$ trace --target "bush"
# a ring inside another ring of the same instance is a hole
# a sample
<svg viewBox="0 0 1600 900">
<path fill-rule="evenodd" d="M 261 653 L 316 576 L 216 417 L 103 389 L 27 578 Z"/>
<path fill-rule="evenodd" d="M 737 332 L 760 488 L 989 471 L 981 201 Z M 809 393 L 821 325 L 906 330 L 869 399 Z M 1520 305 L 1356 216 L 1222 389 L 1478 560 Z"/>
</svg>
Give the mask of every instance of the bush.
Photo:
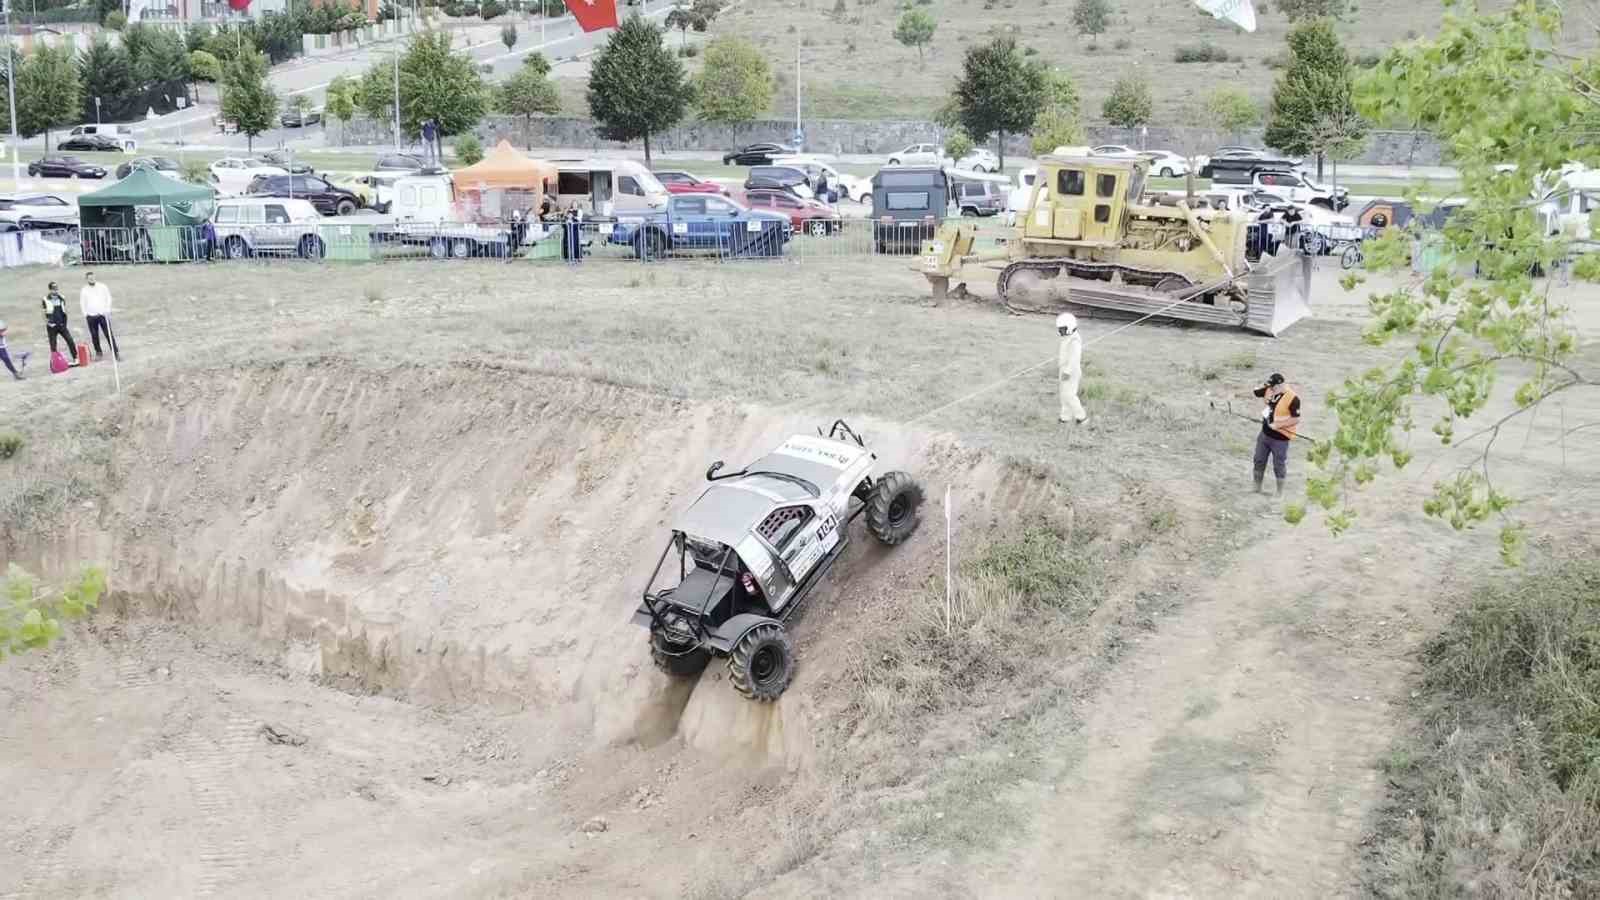
<svg viewBox="0 0 1600 900">
<path fill-rule="evenodd" d="M 20 433 L 14 430 L 7 430 L 0 433 L 0 459 L 9 459 L 15 456 L 20 450 L 24 443 L 24 438 Z"/>
<path fill-rule="evenodd" d="M 948 156 L 955 160 L 960 160 L 974 150 L 974 142 L 966 132 L 958 129 L 948 134 L 945 140 L 945 149 Z"/>
<path fill-rule="evenodd" d="M 1115 49 L 1120 50 L 1126 50 L 1131 48 L 1132 44 L 1131 40 L 1127 38 L 1119 38 L 1114 44 Z"/>
<path fill-rule="evenodd" d="M 1178 63 L 1228 62 L 1230 57 L 1226 50 L 1207 42 L 1198 45 L 1186 45 L 1177 47 L 1174 52 L 1174 61 Z"/>
<path fill-rule="evenodd" d="M 1390 820 L 1380 824 L 1373 893 L 1390 896 L 1595 896 L 1600 889 L 1600 861 L 1592 843 L 1600 828 L 1600 601 L 1600 567 L 1591 562 L 1569 562 L 1512 583 L 1481 591 L 1423 651 L 1424 704 L 1422 731 L 1381 763 L 1395 791 L 1388 806 Z"/>
<path fill-rule="evenodd" d="M 1029 46 L 1025 48 L 1024 53 L 1025 56 L 1033 56 L 1037 55 L 1039 51 L 1034 46 Z"/>
<path fill-rule="evenodd" d="M 698 48 L 694 46 L 683 46 L 678 49 L 678 55 L 681 57 L 695 58 L 699 52 Z"/>
<path fill-rule="evenodd" d="M 1373 68 L 1380 64 L 1382 60 L 1382 55 L 1375 52 L 1369 52 L 1354 56 L 1352 60 L 1353 64 L 1360 68 Z"/>
<path fill-rule="evenodd" d="M 484 20 L 491 20 L 501 15 L 505 12 L 505 7 L 496 0 L 487 0 L 480 8 L 479 15 Z"/>
<path fill-rule="evenodd" d="M 127 26 L 127 17 L 120 11 L 114 10 L 107 14 L 103 22 L 104 27 L 111 31 L 121 31 Z"/>
<path fill-rule="evenodd" d="M 212 82 L 220 81 L 222 77 L 222 69 L 220 61 L 212 54 L 204 50 L 194 50 L 189 55 L 189 67 L 192 78 L 197 81 Z"/>
<path fill-rule="evenodd" d="M 1262 63 L 1266 68 L 1277 70 L 1286 68 L 1290 61 L 1289 53 L 1284 52 L 1274 54 L 1270 54 L 1262 59 Z"/>
<path fill-rule="evenodd" d="M 470 166 L 482 160 L 484 155 L 481 144 L 475 136 L 469 134 L 458 137 L 453 146 L 455 157 L 460 164 Z"/>
</svg>

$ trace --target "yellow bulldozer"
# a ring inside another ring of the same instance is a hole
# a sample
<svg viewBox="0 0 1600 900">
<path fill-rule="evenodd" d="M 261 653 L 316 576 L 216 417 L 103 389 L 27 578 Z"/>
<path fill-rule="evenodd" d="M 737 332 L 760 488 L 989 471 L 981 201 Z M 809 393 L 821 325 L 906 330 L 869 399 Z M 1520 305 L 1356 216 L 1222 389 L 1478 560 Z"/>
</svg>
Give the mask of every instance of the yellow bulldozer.
<svg viewBox="0 0 1600 900">
<path fill-rule="evenodd" d="M 1152 316 L 1230 326 L 1276 335 L 1309 313 L 1310 257 L 1290 251 L 1252 263 L 1248 258 L 1249 221 L 1245 212 L 1190 207 L 1183 198 L 1145 197 L 1147 163 L 1143 159 L 1049 156 L 1040 159 L 1038 174 L 1011 236 L 981 248 L 976 226 L 948 224 L 923 245 L 919 270 L 928 278 L 936 299 L 943 299 L 952 287 L 963 293 L 968 279 L 995 276 L 999 301 L 1013 312 L 1104 311 L 1125 316 Z"/>
</svg>

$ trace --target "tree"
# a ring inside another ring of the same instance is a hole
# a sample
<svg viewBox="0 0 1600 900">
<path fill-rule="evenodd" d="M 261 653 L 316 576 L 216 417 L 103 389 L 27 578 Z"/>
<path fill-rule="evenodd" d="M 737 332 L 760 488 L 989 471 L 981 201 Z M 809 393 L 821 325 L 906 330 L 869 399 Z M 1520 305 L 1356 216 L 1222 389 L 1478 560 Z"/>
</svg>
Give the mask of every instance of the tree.
<svg viewBox="0 0 1600 900">
<path fill-rule="evenodd" d="M 1557 282 L 1528 275 L 1567 256 L 1568 243 L 1540 223 L 1534 200 L 1569 162 L 1600 167 L 1600 148 L 1586 136 L 1600 108 L 1600 55 L 1569 56 L 1563 48 L 1561 5 L 1519 2 L 1491 15 L 1469 9 L 1445 18 L 1435 38 L 1398 45 L 1358 83 L 1356 109 L 1369 120 L 1415 122 L 1443 142 L 1467 205 L 1429 236 L 1454 263 L 1425 276 L 1402 277 L 1396 286 L 1368 297 L 1373 320 L 1365 336 L 1374 345 L 1399 340 L 1406 352 L 1349 378 L 1326 400 L 1338 426 L 1307 454 L 1317 473 L 1307 481 L 1306 504 L 1292 504 L 1284 510 L 1287 521 L 1299 522 L 1309 506 L 1321 510 L 1327 526 L 1336 533 L 1354 526 L 1362 488 L 1412 460 L 1408 437 L 1419 414 L 1433 417 L 1431 432 L 1446 446 L 1467 446 L 1472 451 L 1455 471 L 1441 473 L 1421 511 L 1460 530 L 1498 522 L 1502 562 L 1518 564 L 1526 544 L 1527 526 L 1512 515 L 1513 500 L 1495 478 L 1496 439 L 1558 397 L 1579 409 L 1593 409 L 1600 385 L 1593 354 L 1583 355 L 1568 311 L 1550 295 Z M 1409 272 L 1413 234 L 1396 229 L 1365 248 L 1368 269 Z M 1573 278 L 1600 282 L 1600 256 L 1585 254 L 1572 265 Z M 1561 421 L 1555 438 L 1564 446 L 1571 435 L 1588 435 L 1598 423 Z M 1462 266 L 1480 271 L 1478 280 L 1455 275 Z M 1495 391 L 1501 379 L 1511 379 L 1514 389 Z M 1570 479 L 1593 478 L 1592 471 L 1561 476 Z M 1351 274 L 1344 285 L 1353 290 L 1361 279 Z M 1550 428 L 1553 413 L 1538 420 Z"/>
<path fill-rule="evenodd" d="M 532 118 L 536 115 L 553 115 L 560 112 L 560 98 L 556 86 L 535 67 L 523 65 L 499 86 L 496 96 L 496 106 L 506 114 L 523 116 L 526 122 L 525 135 L 530 150 L 532 145 Z"/>
<path fill-rule="evenodd" d="M 602 138 L 620 141 L 642 139 L 647 165 L 651 160 L 650 135 L 662 132 L 682 119 L 693 93 L 680 62 L 663 46 L 663 30 L 634 14 L 610 35 L 606 45 L 592 62 L 587 97 L 592 115 L 599 125 L 598 132 Z"/>
<path fill-rule="evenodd" d="M 1205 108 L 1213 123 L 1233 140 L 1238 140 L 1241 131 L 1259 124 L 1261 120 L 1261 107 L 1247 94 L 1236 88 L 1224 86 L 1212 90 L 1205 101 Z"/>
<path fill-rule="evenodd" d="M 664 20 L 665 27 L 674 28 L 680 31 L 681 46 L 686 46 L 686 39 L 687 31 L 692 28 L 698 32 L 703 32 L 707 24 L 700 20 L 695 11 L 690 7 L 685 7 L 679 4 L 669 11 Z"/>
<path fill-rule="evenodd" d="M 81 91 L 80 74 L 69 49 L 39 43 L 27 54 L 21 57 L 16 76 L 17 114 L 18 130 L 25 136 L 43 133 L 45 149 L 49 151 L 49 130 L 70 124 L 78 118 L 81 108 Z"/>
<path fill-rule="evenodd" d="M 974 143 L 969 135 L 959 128 L 945 135 L 944 143 L 945 151 L 952 159 L 959 160 L 971 153 L 974 148 Z"/>
<path fill-rule="evenodd" d="M 194 50 L 189 55 L 189 66 L 192 78 L 198 81 L 211 82 L 221 81 L 222 76 L 222 69 L 220 61 L 214 56 L 204 50 Z"/>
<path fill-rule="evenodd" d="M 355 84 L 351 96 L 358 110 L 370 118 L 379 121 L 393 121 L 397 101 L 395 81 L 391 62 L 380 62 L 372 65 Z"/>
<path fill-rule="evenodd" d="M 340 139 L 343 143 L 345 128 L 356 112 L 356 101 L 357 85 L 342 75 L 334 77 L 326 90 L 325 103 L 325 114 L 340 123 Z"/>
<path fill-rule="evenodd" d="M 137 86 L 127 53 L 120 45 L 111 43 L 103 36 L 97 35 L 79 58 L 78 63 L 83 91 L 82 101 L 83 120 L 94 121 L 101 117 L 112 120 L 117 120 L 140 111 L 132 108 Z M 96 97 L 101 101 L 97 116 Z"/>
<path fill-rule="evenodd" d="M 919 66 L 924 62 L 924 49 L 931 41 L 938 25 L 929 13 L 919 8 L 912 8 L 903 13 L 898 22 L 894 32 L 895 39 L 904 46 L 916 48 L 919 56 Z"/>
<path fill-rule="evenodd" d="M 482 160 L 484 155 L 482 147 L 475 135 L 469 133 L 461 135 L 454 143 L 454 154 L 458 162 L 466 166 L 471 166 Z"/>
<path fill-rule="evenodd" d="M 1340 159 L 1348 159 L 1360 151 L 1366 136 L 1367 124 L 1352 107 L 1336 109 L 1309 127 L 1307 142 L 1320 159 L 1325 157 L 1332 161 L 1332 188 L 1336 194 L 1338 186 L 1337 164 Z"/>
<path fill-rule="evenodd" d="M 1047 75 L 1045 69 L 1026 60 L 1011 37 L 1000 37 L 989 43 L 969 48 L 965 56 L 962 75 L 957 84 L 955 93 L 961 126 L 976 141 L 985 141 L 992 135 L 998 135 L 998 162 L 1003 171 L 1006 134 L 1025 132 L 1031 128 L 1048 95 Z"/>
<path fill-rule="evenodd" d="M 1146 124 L 1150 121 L 1153 111 L 1153 99 L 1148 82 L 1140 75 L 1132 74 L 1118 79 L 1103 104 L 1102 113 L 1107 122 L 1118 127 L 1135 128 Z"/>
<path fill-rule="evenodd" d="M 414 36 L 399 63 L 400 78 L 401 128 L 408 134 L 419 134 L 422 122 L 430 118 L 438 123 L 441 138 L 470 132 L 481 120 L 488 107 L 488 94 L 477 67 L 468 56 L 451 53 L 449 32 L 422 32 Z"/>
<path fill-rule="evenodd" d="M 705 46 L 704 65 L 694 82 L 697 109 L 701 120 L 738 126 L 751 121 L 767 113 L 774 91 L 774 78 L 765 56 L 752 44 L 741 38 L 727 36 L 714 39 Z"/>
<path fill-rule="evenodd" d="M 512 50 L 517 44 L 519 36 L 517 26 L 513 23 L 508 23 L 501 28 L 501 41 L 508 51 Z"/>
<path fill-rule="evenodd" d="M 1296 25 L 1287 36 L 1291 57 L 1288 65 L 1275 84 L 1265 136 L 1268 145 L 1292 154 L 1304 155 L 1316 152 L 1311 145 L 1312 128 L 1331 116 L 1346 116 L 1353 113 L 1352 68 L 1347 54 L 1328 20 L 1320 19 Z M 1317 153 L 1318 178 L 1322 176 L 1323 154 Z"/>
<path fill-rule="evenodd" d="M 0 658 L 43 648 L 60 635 L 62 619 L 80 618 L 95 609 L 106 588 L 106 579 L 103 570 L 93 567 L 85 568 L 74 582 L 64 589 L 54 590 L 41 585 L 34 576 L 14 563 L 8 566 L 0 585 Z"/>
<path fill-rule="evenodd" d="M 1031 149 L 1036 156 L 1053 152 L 1056 147 L 1082 144 L 1086 137 L 1080 121 L 1072 112 L 1060 107 L 1052 107 L 1041 113 L 1036 119 L 1031 131 Z"/>
<path fill-rule="evenodd" d="M 523 67 L 534 71 L 541 76 L 547 76 L 552 72 L 552 67 L 549 61 L 541 51 L 535 51 L 524 58 L 523 63 Z"/>
<path fill-rule="evenodd" d="M 1072 13 L 1073 21 L 1080 33 L 1092 36 L 1097 36 L 1105 32 L 1109 26 L 1112 10 L 1109 0 L 1077 0 Z"/>
<path fill-rule="evenodd" d="M 1348 10 L 1347 0 L 1279 0 L 1277 5 L 1289 21 L 1296 23 L 1319 18 L 1340 19 Z"/>
<path fill-rule="evenodd" d="M 253 151 L 253 138 L 272 127 L 277 116 L 279 103 L 277 95 L 267 79 L 267 58 L 259 52 L 247 51 L 229 63 L 225 69 L 221 108 L 224 116 L 237 123 L 239 131 L 247 135 L 247 150 Z"/>
</svg>

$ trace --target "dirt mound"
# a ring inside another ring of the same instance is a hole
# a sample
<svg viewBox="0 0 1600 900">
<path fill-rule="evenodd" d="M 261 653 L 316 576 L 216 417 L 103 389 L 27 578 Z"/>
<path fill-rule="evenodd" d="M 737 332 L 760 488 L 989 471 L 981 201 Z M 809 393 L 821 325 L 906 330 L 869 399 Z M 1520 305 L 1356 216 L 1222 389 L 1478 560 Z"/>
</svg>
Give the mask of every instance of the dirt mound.
<svg viewBox="0 0 1600 900">
<path fill-rule="evenodd" d="M 656 742 L 674 734 L 681 714 L 688 743 L 793 768 L 806 759 L 805 714 L 798 700 L 767 708 L 737 700 L 715 664 L 694 694 L 652 671 L 641 631 L 627 621 L 675 514 L 696 497 L 708 461 L 751 459 L 788 435 L 816 428 L 815 418 L 723 404 L 692 404 L 617 387 L 488 367 L 373 372 L 338 363 L 192 375 L 143 385 L 118 412 L 110 482 L 123 487 L 55 544 L 33 549 L 46 570 L 81 560 L 104 560 L 111 568 L 114 608 L 178 617 L 262 649 L 278 664 L 333 686 L 436 704 L 547 709 L 564 724 L 587 729 L 599 742 Z M 928 479 L 959 478 L 968 485 L 993 480 L 995 465 L 924 435 L 860 421 L 883 468 L 907 468 Z M 877 550 L 862 540 L 845 559 L 846 572 L 871 569 Z"/>
</svg>

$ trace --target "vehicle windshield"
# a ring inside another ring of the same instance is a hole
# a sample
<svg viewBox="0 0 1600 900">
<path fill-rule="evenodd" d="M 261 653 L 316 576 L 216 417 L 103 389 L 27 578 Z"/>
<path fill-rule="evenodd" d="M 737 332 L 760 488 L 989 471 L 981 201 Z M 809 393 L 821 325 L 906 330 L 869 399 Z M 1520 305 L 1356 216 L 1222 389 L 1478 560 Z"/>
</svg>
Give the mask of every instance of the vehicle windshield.
<svg viewBox="0 0 1600 900">
<path fill-rule="evenodd" d="M 749 475 L 760 475 L 796 484 L 814 497 L 820 496 L 820 492 L 816 485 L 806 479 L 786 473 L 764 470 L 757 470 L 745 473 Z"/>
<path fill-rule="evenodd" d="M 652 193 L 657 194 L 665 193 L 666 191 L 662 183 L 655 177 L 654 173 L 647 171 L 634 174 L 635 179 L 640 187 L 648 194 Z"/>
</svg>

